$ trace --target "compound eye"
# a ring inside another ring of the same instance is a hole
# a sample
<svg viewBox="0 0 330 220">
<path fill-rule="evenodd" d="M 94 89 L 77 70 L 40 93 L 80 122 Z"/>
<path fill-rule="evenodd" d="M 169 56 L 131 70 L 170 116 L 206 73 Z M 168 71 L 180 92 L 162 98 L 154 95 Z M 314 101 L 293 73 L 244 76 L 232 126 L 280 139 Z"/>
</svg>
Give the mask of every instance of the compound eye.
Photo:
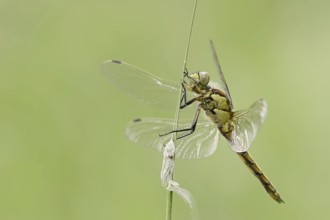
<svg viewBox="0 0 330 220">
<path fill-rule="evenodd" d="M 199 81 L 200 85 L 204 86 L 203 87 L 207 86 L 210 80 L 210 77 L 208 72 L 200 72 L 198 73 L 199 77 Z"/>
<path fill-rule="evenodd" d="M 190 77 L 192 80 L 194 84 L 199 84 L 200 82 L 200 77 L 199 73 L 194 73 L 190 75 Z"/>
</svg>

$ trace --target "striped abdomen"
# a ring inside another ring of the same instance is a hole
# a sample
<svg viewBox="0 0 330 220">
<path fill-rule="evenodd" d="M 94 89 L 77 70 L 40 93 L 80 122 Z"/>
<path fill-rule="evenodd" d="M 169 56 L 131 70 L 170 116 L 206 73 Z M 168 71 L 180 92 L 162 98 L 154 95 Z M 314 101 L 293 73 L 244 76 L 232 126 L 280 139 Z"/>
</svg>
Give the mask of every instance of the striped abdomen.
<svg viewBox="0 0 330 220">
<path fill-rule="evenodd" d="M 263 173 L 254 161 L 248 152 L 240 152 L 242 153 L 237 153 L 243 161 L 248 167 L 252 172 L 259 180 L 271 197 L 279 203 L 284 203 L 279 194 L 276 190 L 275 188 Z"/>
</svg>

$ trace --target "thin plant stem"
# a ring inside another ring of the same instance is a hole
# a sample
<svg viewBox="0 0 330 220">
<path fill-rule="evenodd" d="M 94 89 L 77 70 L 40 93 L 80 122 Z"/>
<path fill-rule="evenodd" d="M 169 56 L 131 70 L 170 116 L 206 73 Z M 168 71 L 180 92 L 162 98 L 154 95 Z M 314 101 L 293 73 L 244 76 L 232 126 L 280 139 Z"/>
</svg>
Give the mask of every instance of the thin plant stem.
<svg viewBox="0 0 330 220">
<path fill-rule="evenodd" d="M 183 83 L 184 77 L 184 73 L 186 69 L 186 66 L 189 53 L 190 44 L 193 27 L 194 20 L 197 6 L 198 0 L 195 0 L 194 10 L 193 11 L 190 28 L 188 36 L 187 44 L 184 58 L 182 75 L 181 76 L 181 83 Z M 174 125 L 173 129 L 176 130 L 178 129 L 179 118 L 180 114 L 180 106 L 181 102 L 182 90 L 179 91 L 177 106 L 175 114 L 175 119 L 176 123 Z M 177 136 L 175 132 L 173 133 L 173 137 L 174 143 L 175 143 Z"/>
<path fill-rule="evenodd" d="M 173 195 L 173 191 L 168 191 L 167 198 L 167 205 L 166 220 L 171 220 L 172 216 L 172 209 Z"/>
<path fill-rule="evenodd" d="M 183 69 L 181 79 L 181 83 L 183 83 L 184 77 L 184 73 L 186 69 L 186 65 L 188 57 L 190 45 L 191 38 L 193 27 L 195 17 L 197 6 L 198 0 L 195 0 L 194 8 L 193 11 L 192 16 L 189 33 L 188 35 L 188 39 L 185 53 L 183 65 Z M 173 195 L 173 191 L 168 191 L 167 199 L 166 216 L 166 220 L 170 220 L 172 219 L 172 215 Z M 181 102 L 182 90 L 180 90 L 178 97 L 178 102 L 175 114 L 175 120 L 176 122 L 173 127 L 173 130 L 177 130 L 178 128 L 180 112 L 180 106 Z M 174 145 L 177 139 L 177 134 L 174 132 L 172 136 L 174 143 Z M 172 180 L 173 178 L 173 173 L 172 175 Z"/>
</svg>

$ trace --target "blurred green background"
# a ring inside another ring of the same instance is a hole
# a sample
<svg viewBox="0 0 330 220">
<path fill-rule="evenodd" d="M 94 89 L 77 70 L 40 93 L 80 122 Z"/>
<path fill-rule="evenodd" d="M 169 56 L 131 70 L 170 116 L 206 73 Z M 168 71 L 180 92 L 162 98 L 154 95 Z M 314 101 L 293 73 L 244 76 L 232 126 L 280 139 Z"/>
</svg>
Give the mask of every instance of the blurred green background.
<svg viewBox="0 0 330 220">
<path fill-rule="evenodd" d="M 193 5 L 193 1 L 155 1 L 151 0 L 139 1 L 112 0 L 108 1 L 74 1 L 0 0 L 0 220 L 54 219 L 165 219 L 166 191 L 162 188 L 159 176 L 162 158 L 160 153 L 130 143 L 125 137 L 124 130 L 129 121 L 140 116 L 173 117 L 175 112 L 165 112 L 137 102 L 118 91 L 105 80 L 99 72 L 99 65 L 106 59 L 120 59 L 170 80 L 179 80 Z M 310 1 L 220 1 L 200 0 L 192 39 L 188 65 L 190 71 L 205 70 L 214 71 L 208 43 L 210 37 L 214 40 L 236 109 L 245 108 L 261 96 L 269 103 L 269 112 L 266 122 L 250 150 L 252 155 L 277 188 L 286 203 L 279 205 L 270 198 L 256 179 L 223 141 L 214 155 L 204 160 L 176 160 L 175 179 L 193 194 L 198 206 L 200 219 L 329 219 L 330 178 L 329 163 L 330 148 L 328 140 L 329 124 L 330 40 L 330 1 Z M 179 198 L 174 196 L 173 219 L 190 219 L 189 209 Z"/>
</svg>

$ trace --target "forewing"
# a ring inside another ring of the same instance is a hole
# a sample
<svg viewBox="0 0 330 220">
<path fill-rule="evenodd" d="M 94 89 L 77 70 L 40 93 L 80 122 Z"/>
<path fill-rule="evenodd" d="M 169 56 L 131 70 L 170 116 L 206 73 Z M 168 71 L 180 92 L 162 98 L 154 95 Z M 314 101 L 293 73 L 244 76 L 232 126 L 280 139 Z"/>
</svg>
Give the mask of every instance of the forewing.
<svg viewBox="0 0 330 220">
<path fill-rule="evenodd" d="M 238 152 L 243 152 L 247 151 L 257 134 L 263 123 L 267 113 L 267 103 L 262 99 L 257 100 L 249 109 L 240 111 L 234 112 L 234 116 L 232 122 L 235 128 L 231 135 L 229 139 L 230 145 L 233 151 Z"/>
<path fill-rule="evenodd" d="M 211 50 L 213 57 L 217 70 L 218 73 L 220 77 L 220 88 L 224 90 L 226 97 L 229 101 L 229 106 L 230 104 L 231 109 L 233 109 L 233 105 L 229 90 L 224 76 L 222 71 L 221 66 L 219 62 L 217 54 L 212 40 L 210 40 L 210 44 Z"/>
<path fill-rule="evenodd" d="M 152 74 L 145 71 L 134 66 L 121 61 L 113 60 L 107 60 L 101 65 L 100 70 L 103 75 L 115 86 L 122 91 L 132 97 L 141 101 L 158 106 L 164 108 L 169 108 L 174 109 L 176 105 L 178 93 L 181 85 L 170 81 L 164 80 Z"/>
<path fill-rule="evenodd" d="M 203 121 L 199 123 L 198 122 L 195 132 L 192 134 L 176 141 L 176 149 L 175 154 L 176 158 L 187 159 L 198 159 L 203 158 L 209 156 L 215 152 L 218 143 L 219 135 L 218 130 L 214 124 L 208 121 Z M 151 118 L 144 118 L 140 119 L 137 119 L 131 122 L 128 126 L 126 130 L 126 134 L 128 139 L 140 145 L 152 148 L 155 148 L 162 152 L 165 144 L 169 142 L 171 138 L 171 135 L 159 136 L 159 134 L 163 134 L 173 130 L 174 121 L 169 119 Z M 179 128 L 187 128 L 191 126 L 191 121 L 183 121 L 179 123 Z"/>
</svg>

